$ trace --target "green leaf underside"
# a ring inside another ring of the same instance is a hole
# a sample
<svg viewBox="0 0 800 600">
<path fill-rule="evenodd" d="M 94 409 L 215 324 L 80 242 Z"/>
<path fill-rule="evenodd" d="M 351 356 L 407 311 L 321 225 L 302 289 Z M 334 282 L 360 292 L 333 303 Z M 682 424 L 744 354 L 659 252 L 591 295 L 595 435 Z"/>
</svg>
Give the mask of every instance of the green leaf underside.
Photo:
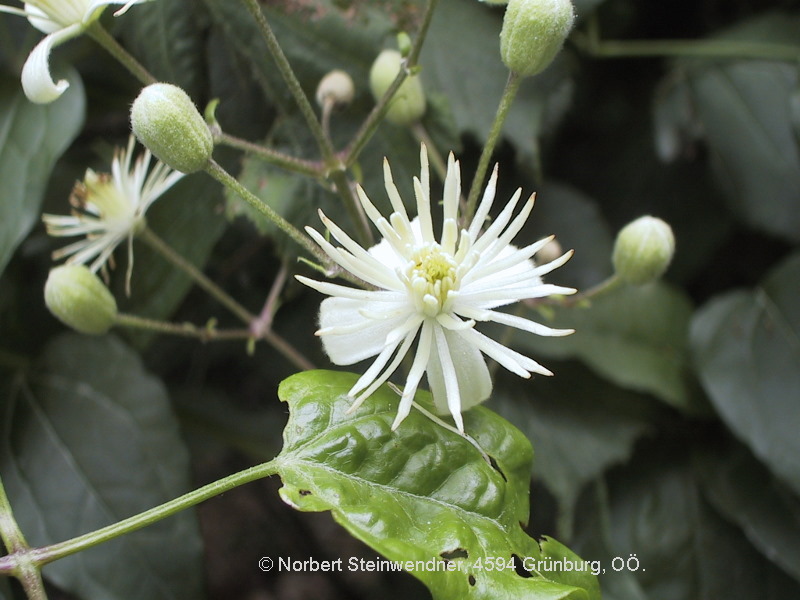
<svg viewBox="0 0 800 600">
<path fill-rule="evenodd" d="M 428 586 L 435 598 L 599 598 L 596 579 L 586 572 L 516 573 L 511 557 L 583 562 L 555 540 L 545 539 L 538 544 L 521 529 L 528 516 L 528 486 L 532 453 L 530 444 L 518 430 L 484 407 L 465 413 L 465 427 L 498 467 L 490 466 L 473 445 L 414 410 L 394 433 L 389 430 L 397 409 L 398 396 L 385 385 L 352 415 L 345 414 L 351 403 L 345 395 L 358 378 L 350 373 L 315 371 L 294 375 L 281 384 L 278 397 L 290 404 L 291 416 L 284 433 L 284 448 L 276 463 L 284 485 L 280 492 L 286 502 L 302 511 L 331 510 L 335 519 L 356 537 L 373 547 L 390 561 L 453 561 L 453 571 L 408 569 Z M 503 559 L 509 567 L 501 571 L 475 568 L 489 557 Z M 420 391 L 416 399 L 430 405 L 430 394 Z"/>
<path fill-rule="evenodd" d="M 800 408 L 800 304 L 796 301 L 800 293 L 800 255 L 795 254 L 772 272 L 755 291 L 737 291 L 713 300 L 699 311 L 692 324 L 691 336 L 692 348 L 702 382 L 720 416 L 734 432 L 772 472 L 795 490 L 800 493 L 800 464 L 797 459 L 800 454 Z"/>
<path fill-rule="evenodd" d="M 528 335 L 520 335 L 515 338 L 518 345 L 536 354 L 564 358 L 579 358 L 599 374 L 625 388 L 650 393 L 669 404 L 690 414 L 704 414 L 707 408 L 697 397 L 695 384 L 690 375 L 690 362 L 688 344 L 688 330 L 692 309 L 691 303 L 683 293 L 665 283 L 659 282 L 640 287 L 632 286 L 623 287 L 596 298 L 588 307 L 573 309 L 556 309 L 553 321 L 546 324 L 555 327 L 575 328 L 576 332 L 569 336 L 558 338 L 544 338 Z M 531 315 L 534 320 L 541 320 L 541 315 Z"/>
<path fill-rule="evenodd" d="M 711 503 L 723 515 L 741 528 L 747 537 L 764 555 L 790 575 L 800 584 L 800 501 L 771 476 L 769 472 L 742 447 L 730 445 L 717 454 L 709 452 L 698 461 L 701 469 L 703 490 Z M 723 454 L 726 460 L 723 464 L 717 459 Z"/>
<path fill-rule="evenodd" d="M 139 357 L 114 337 L 92 338 L 67 333 L 49 344 L 28 383 L 22 384 L 11 398 L 12 406 L 5 421 L 0 450 L 0 464 L 7 493 L 20 526 L 32 547 L 53 544 L 92 531 L 177 497 L 189 488 L 188 456 L 162 384 L 143 371 Z M 61 588 L 82 598 L 195 600 L 201 596 L 201 542 L 195 517 L 189 510 L 142 531 L 119 538 L 47 565 L 42 574 Z"/>
<path fill-rule="evenodd" d="M 664 100 L 680 108 L 664 119 L 665 131 L 674 131 L 686 138 L 702 138 L 708 143 L 713 170 L 730 206 L 750 225 L 793 241 L 800 239 L 800 146 L 793 130 L 792 97 L 800 84 L 796 67 L 791 62 L 740 60 L 722 62 L 693 59 L 679 62 L 669 94 Z M 754 19 L 711 39 L 734 40 L 799 45 L 797 36 L 798 18 L 787 14 L 769 14 L 759 19 Z"/>
<path fill-rule="evenodd" d="M 0 77 L 0 181 L 2 185 L 2 198 L 0 202 L 0 274 L 4 269 L 17 246 L 37 222 L 42 198 L 54 163 L 66 149 L 81 129 L 84 117 L 85 96 L 82 84 L 75 71 L 69 68 L 66 79 L 70 82 L 70 87 L 58 101 L 47 105 L 36 105 L 27 100 L 17 78 Z"/>
</svg>

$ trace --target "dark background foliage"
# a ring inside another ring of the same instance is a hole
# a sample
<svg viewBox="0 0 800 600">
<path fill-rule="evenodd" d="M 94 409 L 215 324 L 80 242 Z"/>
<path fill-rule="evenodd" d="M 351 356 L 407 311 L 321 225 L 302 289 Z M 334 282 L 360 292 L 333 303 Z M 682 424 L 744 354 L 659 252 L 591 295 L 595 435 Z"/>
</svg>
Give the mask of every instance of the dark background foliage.
<svg viewBox="0 0 800 600">
<path fill-rule="evenodd" d="M 583 308 L 553 310 L 542 317 L 579 331 L 564 339 L 513 339 L 557 374 L 524 382 L 498 372 L 491 406 L 523 430 L 535 447 L 529 533 L 553 535 L 586 558 L 604 561 L 603 596 L 613 600 L 800 598 L 800 254 L 800 3 L 795 0 L 714 0 L 659 2 L 576 0 L 578 26 L 554 66 L 522 88 L 497 153 L 505 198 L 518 186 L 539 195 L 525 239 L 553 233 L 576 257 L 549 279 L 587 289 L 609 275 L 613 235 L 626 222 L 647 213 L 672 223 L 678 251 L 664 282 L 644 288 L 624 288 Z M 140 86 L 86 38 L 57 49 L 55 67 L 74 82 L 65 98 L 45 108 L 27 104 L 19 89 L 18 68 L 37 37 L 25 21 L 2 15 L 0 22 L 0 358 L 0 470 L 20 524 L 33 545 L 59 541 L 136 512 L 279 453 L 287 408 L 275 399 L 278 383 L 297 369 L 266 344 L 249 356 L 242 343 L 202 343 L 120 332 L 99 340 L 68 335 L 43 307 L 42 288 L 56 243 L 44 236 L 40 212 L 65 213 L 71 184 L 90 166 L 102 171 L 112 144 L 124 144 L 128 134 L 127 108 Z M 281 502 L 277 477 L 241 487 L 161 525 L 44 569 L 56 597 L 318 599 L 427 596 L 423 586 L 405 574 L 264 574 L 256 566 L 260 556 L 329 559 L 373 554 L 324 514 L 297 513 Z M 158 78 L 184 86 L 199 106 L 219 97 L 218 119 L 226 131 L 313 158 L 316 151 L 244 8 L 231 0 L 157 0 L 107 24 Z M 470 0 L 441 0 L 420 61 L 430 104 L 424 123 L 442 151 L 455 150 L 467 174 L 475 164 L 506 79 L 497 47 L 503 9 Z M 260 310 L 279 269 L 306 273 L 289 241 L 239 215 L 243 208 L 202 174 L 177 185 L 148 215 L 149 225 L 252 311 Z M 352 107 L 333 116 L 333 139 L 344 144 L 372 106 L 366 78 L 372 60 L 402 26 L 412 31 L 422 10 L 419 2 L 308 1 L 264 3 L 278 38 L 309 95 L 325 72 L 342 67 L 355 78 L 357 94 Z M 132 297 L 122 300 L 123 254 L 113 281 L 124 311 L 158 318 L 233 326 L 224 310 L 137 242 Z M 214 154 L 292 223 L 316 225 L 318 205 L 343 224 L 348 218 L 327 190 L 222 148 Z M 588 32 L 596 26 L 605 40 L 754 42 L 798 48 L 793 60 L 771 61 L 733 52 L 727 57 L 599 57 L 589 44 Z M 383 204 L 380 157 L 388 155 L 404 196 L 417 169 L 418 143 L 410 132 L 384 123 L 359 161 L 359 178 L 374 200 Z M 313 333 L 319 296 L 290 281 L 283 291 L 274 327 L 319 367 L 329 366 Z M 613 573 L 611 559 L 636 554 L 638 571 Z M 0 581 L 0 598 L 20 595 Z"/>
</svg>

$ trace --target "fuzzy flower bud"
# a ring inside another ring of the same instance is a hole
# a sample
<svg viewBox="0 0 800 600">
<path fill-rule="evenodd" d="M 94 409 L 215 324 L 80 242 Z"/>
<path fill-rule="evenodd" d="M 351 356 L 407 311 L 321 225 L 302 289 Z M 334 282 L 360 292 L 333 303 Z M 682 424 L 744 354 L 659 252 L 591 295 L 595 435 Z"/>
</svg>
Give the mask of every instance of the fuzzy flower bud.
<svg viewBox="0 0 800 600">
<path fill-rule="evenodd" d="M 191 173 L 204 169 L 211 157 L 214 145 L 211 131 L 188 95 L 179 87 L 164 83 L 155 83 L 144 88 L 134 102 L 131 111 L 131 125 L 136 137 L 161 161 L 176 170 L 186 173 Z"/>
<path fill-rule="evenodd" d="M 535 75 L 548 67 L 560 50 L 574 23 L 574 9 L 570 0 L 509 0 L 506 11 L 500 36 L 501 56 L 504 63 L 512 72 L 524 77 Z"/>
<path fill-rule="evenodd" d="M 390 102 L 386 117 L 388 121 L 396 125 L 403 126 L 410 125 L 420 120 L 426 111 L 426 100 L 421 81 L 417 75 L 409 75 L 403 82 Z M 389 88 L 403 66 L 403 59 L 401 54 L 394 50 L 383 50 L 373 64 L 370 73 L 370 87 L 376 100 L 380 99 Z"/>
<path fill-rule="evenodd" d="M 658 279 L 667 269 L 672 259 L 675 249 L 675 240 L 671 227 L 663 220 L 650 216 L 643 216 L 625 226 L 618 234 L 612 255 L 612 259 L 616 274 L 624 281 L 638 285 L 647 283 Z"/>
<path fill-rule="evenodd" d="M 114 323 L 117 313 L 117 305 L 115 299 L 103 283 L 93 272 L 83 265 L 70 264 L 57 267 L 50 271 L 44 290 L 45 302 L 51 313 L 68 326 L 82 333 L 97 335 L 106 333 Z"/>
<path fill-rule="evenodd" d="M 326 102 L 330 101 L 336 106 L 345 106 L 351 103 L 355 94 L 355 90 L 354 83 L 351 77 L 347 72 L 340 70 L 333 70 L 324 76 L 317 87 L 316 94 L 316 101 L 321 107 L 325 106 Z"/>
</svg>

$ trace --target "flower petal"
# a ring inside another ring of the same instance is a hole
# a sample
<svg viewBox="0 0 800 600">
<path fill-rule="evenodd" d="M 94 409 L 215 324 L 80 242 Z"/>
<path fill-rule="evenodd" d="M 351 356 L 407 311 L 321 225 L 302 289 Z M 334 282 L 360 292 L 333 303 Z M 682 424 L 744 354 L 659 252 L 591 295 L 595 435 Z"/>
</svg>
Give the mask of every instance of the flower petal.
<svg viewBox="0 0 800 600">
<path fill-rule="evenodd" d="M 337 297 L 324 299 L 320 307 L 320 325 L 322 329 L 338 327 L 346 328 L 360 322 L 364 326 L 357 331 L 339 334 L 329 333 L 321 336 L 324 349 L 334 364 L 341 365 L 349 365 L 379 354 L 386 345 L 387 336 L 395 329 L 403 325 L 407 318 L 402 316 L 383 320 L 369 320 L 363 316 L 362 311 L 379 311 L 387 309 L 384 302 L 373 302 Z"/>
<path fill-rule="evenodd" d="M 457 378 L 460 401 L 460 413 L 486 400 L 491 393 L 492 383 L 486 363 L 478 348 L 463 337 L 453 332 L 446 330 L 442 331 Z M 460 420 L 453 411 L 453 407 L 449 406 L 446 382 L 441 359 L 435 351 L 430 357 L 427 367 L 427 377 L 437 411 L 441 413 L 450 412 L 458 424 Z M 463 431 L 463 424 L 459 428 Z"/>
<path fill-rule="evenodd" d="M 32 103 L 46 104 L 52 102 L 60 97 L 70 85 L 65 79 L 54 82 L 50 73 L 49 58 L 52 48 L 70 39 L 78 36 L 82 31 L 82 25 L 75 24 L 45 36 L 31 52 L 23 67 L 21 79 L 24 93 Z"/>
</svg>

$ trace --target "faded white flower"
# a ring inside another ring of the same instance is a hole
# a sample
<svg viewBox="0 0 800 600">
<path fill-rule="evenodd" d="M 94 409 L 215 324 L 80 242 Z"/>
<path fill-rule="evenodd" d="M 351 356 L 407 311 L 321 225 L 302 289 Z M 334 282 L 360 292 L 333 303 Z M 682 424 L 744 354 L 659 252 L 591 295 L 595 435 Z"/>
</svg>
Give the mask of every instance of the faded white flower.
<svg viewBox="0 0 800 600">
<path fill-rule="evenodd" d="M 118 147 L 111 165 L 111 174 L 95 172 L 87 168 L 84 180 L 75 185 L 70 200 L 73 210 L 70 216 L 45 214 L 42 218 L 50 235 L 59 237 L 66 236 L 86 236 L 85 238 L 64 247 L 53 253 L 53 259 L 68 257 L 67 264 L 88 264 L 92 271 L 105 270 L 105 266 L 112 258 L 113 250 L 126 239 L 128 243 L 128 271 L 126 280 L 128 287 L 133 263 L 132 240 L 146 225 L 145 213 L 156 200 L 184 176 L 159 161 L 150 169 L 152 154 L 146 149 L 131 166 L 135 138 L 131 136 L 126 150 Z"/>
<path fill-rule="evenodd" d="M 30 0 L 21 8 L 0 4 L 0 11 L 26 17 L 33 26 L 47 35 L 31 52 L 22 70 L 22 84 L 25 94 L 32 102 L 44 104 L 52 102 L 61 96 L 70 84 L 65 80 L 54 82 L 50 73 L 49 58 L 52 48 L 80 35 L 100 16 L 107 5 L 114 4 L 124 4 L 122 8 L 115 12 L 115 16 L 122 14 L 135 4 L 150 0 Z"/>
<path fill-rule="evenodd" d="M 492 358 L 507 369 L 527 379 L 532 373 L 553 374 L 540 364 L 476 331 L 476 322 L 492 321 L 539 335 L 554 336 L 568 335 L 574 330 L 559 330 L 493 309 L 525 299 L 576 292 L 571 288 L 542 283 L 541 276 L 564 264 L 571 256 L 571 251 L 546 264 L 536 266 L 531 258 L 553 238 L 547 238 L 520 249 L 509 244 L 525 223 L 533 207 L 535 197 L 531 196 L 516 216 L 511 219 L 522 193 L 519 189 L 484 233 L 480 233 L 496 195 L 497 167 L 493 173 L 471 224 L 459 233 L 458 212 L 461 189 L 459 165 L 450 154 L 443 194 L 443 227 L 438 242 L 433 229 L 427 153 L 423 145 L 421 153 L 421 176 L 414 179 L 418 216 L 411 222 L 393 180 L 388 162 L 384 162 L 385 187 L 394 211 L 388 219 L 382 216 L 360 187 L 357 191 L 362 206 L 384 238 L 375 246 L 366 251 L 320 211 L 321 219 L 341 247 L 335 247 L 316 230 L 306 227 L 307 232 L 337 264 L 376 289 L 357 289 L 298 276 L 299 281 L 331 297 L 321 302 L 319 332 L 326 352 L 334 364 L 347 365 L 375 356 L 375 360 L 349 392 L 354 410 L 395 372 L 418 338 L 415 355 L 407 377 L 393 429 L 408 415 L 421 378 L 425 373 L 438 411 L 451 414 L 459 430 L 464 431 L 461 412 L 487 399 L 493 387 L 483 354 Z"/>
</svg>

